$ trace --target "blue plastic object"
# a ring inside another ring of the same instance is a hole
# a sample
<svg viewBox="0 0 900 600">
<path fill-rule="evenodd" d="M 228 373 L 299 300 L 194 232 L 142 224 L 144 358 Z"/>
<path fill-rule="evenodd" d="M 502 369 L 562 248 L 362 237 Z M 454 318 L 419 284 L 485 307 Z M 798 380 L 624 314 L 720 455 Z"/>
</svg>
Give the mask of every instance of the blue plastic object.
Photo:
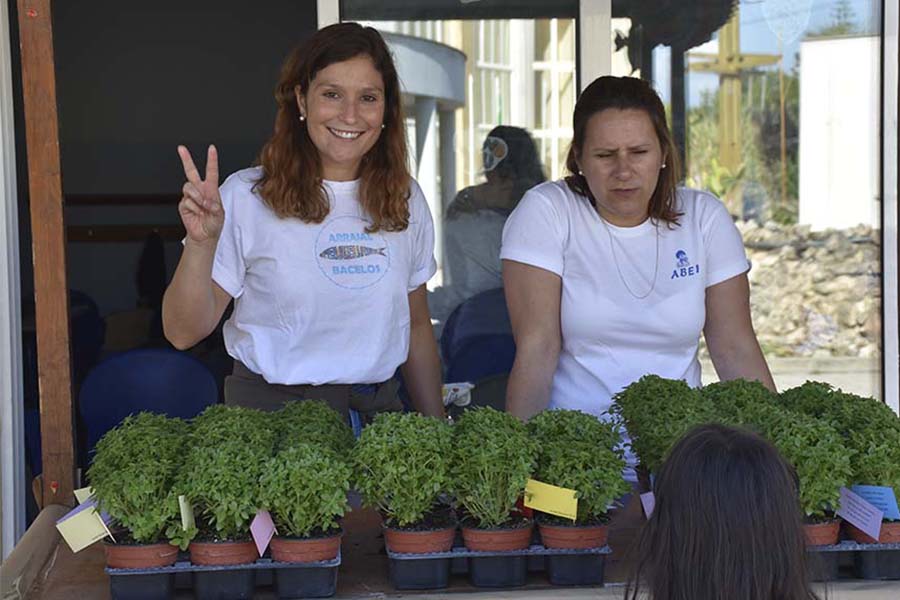
<svg viewBox="0 0 900 600">
<path fill-rule="evenodd" d="M 502 287 L 477 294 L 460 304 L 451 314 L 443 329 L 440 342 L 443 359 L 446 366 L 446 382 L 474 381 L 494 375 L 507 373 L 511 370 L 515 354 L 515 349 L 508 312 Z"/>
<path fill-rule="evenodd" d="M 186 419 L 194 417 L 208 406 L 217 402 L 218 394 L 217 384 L 212 374 L 203 363 L 189 355 L 170 349 L 154 348 L 133 350 L 114 355 L 101 362 L 87 375 L 79 394 L 79 411 L 86 428 L 86 448 L 91 452 L 101 436 L 128 415 L 142 411 L 148 411 Z"/>
</svg>

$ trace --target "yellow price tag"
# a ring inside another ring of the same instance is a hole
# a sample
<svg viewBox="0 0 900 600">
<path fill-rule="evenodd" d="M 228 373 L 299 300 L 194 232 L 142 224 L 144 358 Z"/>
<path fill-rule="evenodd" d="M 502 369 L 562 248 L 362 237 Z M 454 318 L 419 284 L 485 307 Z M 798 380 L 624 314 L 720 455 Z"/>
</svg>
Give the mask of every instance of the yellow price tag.
<svg viewBox="0 0 900 600">
<path fill-rule="evenodd" d="M 575 490 L 560 487 L 529 479 L 526 485 L 524 506 L 574 521 L 577 516 L 577 499 Z"/>
<path fill-rule="evenodd" d="M 105 524 L 96 510 L 93 501 L 79 505 L 56 522 L 57 529 L 70 547 L 73 553 L 76 553 L 97 541 L 110 534 Z"/>
</svg>

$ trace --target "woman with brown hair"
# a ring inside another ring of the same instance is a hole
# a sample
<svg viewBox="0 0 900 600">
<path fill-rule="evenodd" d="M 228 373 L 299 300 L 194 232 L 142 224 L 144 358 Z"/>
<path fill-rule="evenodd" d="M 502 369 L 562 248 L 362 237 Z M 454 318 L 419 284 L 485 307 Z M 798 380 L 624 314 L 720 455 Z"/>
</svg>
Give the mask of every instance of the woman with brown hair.
<svg viewBox="0 0 900 600">
<path fill-rule="evenodd" d="M 163 301 L 163 323 L 167 338 L 178 348 L 189 348 L 213 331 L 233 298 L 235 308 L 223 331 L 227 351 L 235 360 L 234 374 L 225 383 L 225 402 L 274 410 L 289 399 L 322 398 L 345 414 L 349 407 L 368 412 L 400 408 L 391 378 L 400 365 L 415 408 L 428 415 L 441 415 L 440 367 L 427 306 L 425 283 L 435 272 L 433 223 L 425 198 L 407 170 L 407 149 L 398 78 L 389 50 L 376 30 L 352 22 L 322 28 L 290 55 L 284 63 L 275 95 L 278 106 L 274 134 L 262 150 L 258 166 L 233 173 L 219 188 L 216 149 L 209 147 L 205 175 L 202 179 L 186 147 L 177 148 L 187 177 L 178 209 L 187 232 L 182 257 Z"/>
<path fill-rule="evenodd" d="M 654 490 L 655 506 L 638 539 L 637 558 L 625 595 L 626 600 L 814 600 L 819 597 L 810 589 L 806 546 L 796 476 L 793 470 L 769 442 L 751 432 L 719 425 L 703 425 L 689 432 L 673 446 L 655 479 Z"/>
<path fill-rule="evenodd" d="M 526 194 L 506 223 L 502 242 L 503 278 L 517 352 L 508 387 L 507 409 L 524 420 L 547 407 L 573 409 L 600 416 L 608 409 L 613 395 L 645 374 L 685 380 L 692 386 L 700 386 L 699 337 L 703 333 L 720 379 L 754 378 L 774 390 L 774 384 L 751 325 L 747 273 L 749 266 L 739 233 L 723 204 L 709 193 L 677 187 L 680 177 L 678 159 L 660 99 L 647 83 L 637 78 L 607 76 L 596 79 L 580 95 L 573 115 L 574 135 L 567 161 L 568 178 L 535 187 Z"/>
</svg>

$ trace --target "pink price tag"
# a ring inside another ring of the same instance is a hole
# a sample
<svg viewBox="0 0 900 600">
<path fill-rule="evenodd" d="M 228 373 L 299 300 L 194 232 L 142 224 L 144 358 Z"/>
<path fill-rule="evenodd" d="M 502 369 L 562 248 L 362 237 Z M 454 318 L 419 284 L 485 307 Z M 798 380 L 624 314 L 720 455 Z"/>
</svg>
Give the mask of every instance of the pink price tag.
<svg viewBox="0 0 900 600">
<path fill-rule="evenodd" d="M 649 519 L 652 514 L 655 507 L 655 497 L 653 492 L 648 492 L 640 495 L 640 498 L 646 518 Z"/>
<path fill-rule="evenodd" d="M 275 526 L 269 512 L 261 509 L 254 518 L 250 526 L 250 531 L 258 550 L 260 557 L 264 554 L 272 538 L 276 532 Z"/>
<path fill-rule="evenodd" d="M 835 513 L 876 540 L 879 539 L 882 520 L 884 513 L 873 505 L 857 494 L 842 486 L 840 492 L 840 507 Z"/>
</svg>

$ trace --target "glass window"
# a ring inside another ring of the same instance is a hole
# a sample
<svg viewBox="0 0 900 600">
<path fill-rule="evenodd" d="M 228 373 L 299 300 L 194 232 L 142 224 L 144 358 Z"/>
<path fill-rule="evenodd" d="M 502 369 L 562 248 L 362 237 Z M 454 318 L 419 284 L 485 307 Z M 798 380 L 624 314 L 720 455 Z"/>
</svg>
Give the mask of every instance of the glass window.
<svg viewBox="0 0 900 600">
<path fill-rule="evenodd" d="M 460 98 L 442 97 L 440 92 L 409 84 L 428 80 L 429 72 L 414 70 L 415 62 L 395 50 L 400 75 L 405 85 L 405 103 L 410 122 L 410 147 L 417 151 L 413 171 L 430 202 L 439 238 L 439 272 L 429 283 L 429 305 L 440 336 L 444 324 L 460 304 L 484 292 L 499 291 L 490 302 L 503 304 L 499 253 L 502 229 L 506 218 L 527 189 L 548 178 L 563 177 L 566 155 L 571 141 L 572 113 L 575 101 L 575 18 L 453 19 L 426 21 L 363 20 L 384 33 L 389 44 L 409 44 L 395 35 L 417 37 L 416 52 L 425 56 L 443 51 L 438 46 L 454 48 L 462 59 Z M 419 108 L 433 98 L 438 133 L 423 146 L 422 120 L 428 118 Z M 428 144 L 432 144 L 437 158 L 428 166 Z M 345 13 L 342 18 L 353 19 L 355 12 Z M 508 324 L 500 327 L 507 336 Z"/>
<path fill-rule="evenodd" d="M 779 389 L 794 386 L 808 379 L 823 380 L 849 391 L 877 397 L 881 395 L 881 335 L 880 59 L 880 2 L 869 0 L 781 1 L 744 2 L 730 15 L 697 5 L 684 4 L 655 14 L 631 14 L 629 28 L 614 18 L 613 33 L 623 44 L 613 58 L 613 68 L 651 79 L 671 110 L 673 131 L 683 131 L 686 185 L 711 191 L 723 200 L 740 228 L 752 266 L 750 273 L 753 323 Z M 705 381 L 716 378 L 706 350 L 702 348 Z M 695 22 L 693 38 L 672 24 Z"/>
</svg>

